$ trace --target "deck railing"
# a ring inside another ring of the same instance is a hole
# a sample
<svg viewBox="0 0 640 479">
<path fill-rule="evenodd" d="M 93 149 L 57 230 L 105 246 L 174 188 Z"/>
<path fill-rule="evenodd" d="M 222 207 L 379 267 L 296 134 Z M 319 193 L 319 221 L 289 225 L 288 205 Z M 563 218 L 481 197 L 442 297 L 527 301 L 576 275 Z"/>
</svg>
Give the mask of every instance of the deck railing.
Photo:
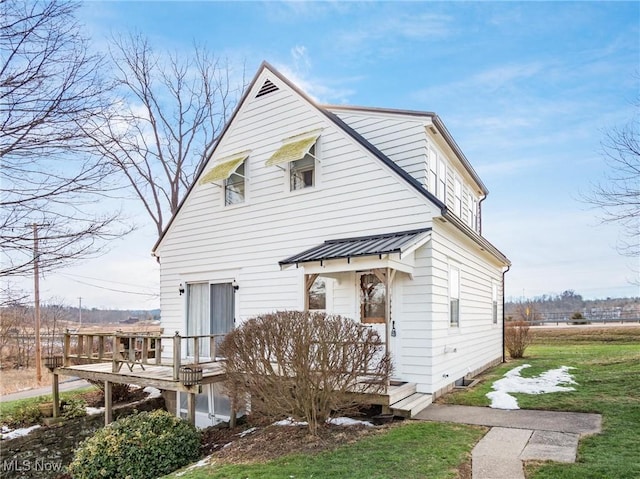
<svg viewBox="0 0 640 479">
<path fill-rule="evenodd" d="M 120 371 L 123 365 L 127 366 L 131 372 L 136 365 L 144 369 L 148 365 L 172 367 L 174 380 L 179 380 L 180 367 L 188 365 L 200 365 L 209 364 L 221 361 L 217 354 L 218 345 L 225 334 L 203 335 L 192 335 L 182 336 L 177 332 L 172 336 L 165 336 L 155 332 L 115 332 L 111 333 L 81 332 L 71 332 L 67 331 L 64 336 L 63 366 L 67 367 L 73 364 L 81 364 L 101 362 L 109 362 L 113 363 L 112 370 L 115 374 Z M 170 346 L 172 350 L 172 355 L 163 355 L 164 346 Z"/>
</svg>

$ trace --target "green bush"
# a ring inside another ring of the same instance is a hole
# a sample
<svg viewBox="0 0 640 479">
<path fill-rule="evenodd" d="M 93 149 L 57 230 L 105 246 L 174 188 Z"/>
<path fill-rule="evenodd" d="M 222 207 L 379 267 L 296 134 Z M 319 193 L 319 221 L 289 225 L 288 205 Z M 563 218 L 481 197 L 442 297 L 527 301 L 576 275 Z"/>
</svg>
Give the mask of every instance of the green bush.
<svg viewBox="0 0 640 479">
<path fill-rule="evenodd" d="M 100 479 L 111 478 L 134 479 L 152 479 L 169 473 L 197 459 L 200 453 L 200 433 L 193 425 L 162 410 L 157 410 L 152 412 L 144 412 L 123 418 L 98 431 L 80 445 L 68 470 L 74 479 Z"/>
<path fill-rule="evenodd" d="M 61 404 L 61 416 L 67 419 L 71 419 L 86 416 L 86 408 L 87 404 L 85 400 L 81 398 L 68 398 L 70 399 L 63 400 Z"/>
<path fill-rule="evenodd" d="M 32 401 L 27 401 L 9 414 L 3 414 L 1 423 L 13 428 L 28 427 L 37 424 L 42 420 L 43 416 L 38 407 L 38 402 Z"/>
</svg>

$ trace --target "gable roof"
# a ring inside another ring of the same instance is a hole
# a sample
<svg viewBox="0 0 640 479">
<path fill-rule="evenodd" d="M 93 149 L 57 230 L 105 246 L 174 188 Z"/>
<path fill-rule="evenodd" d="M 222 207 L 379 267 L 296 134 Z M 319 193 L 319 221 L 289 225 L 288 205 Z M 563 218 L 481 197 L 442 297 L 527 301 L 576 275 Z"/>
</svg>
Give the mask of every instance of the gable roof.
<svg viewBox="0 0 640 479">
<path fill-rule="evenodd" d="M 487 188 L 446 127 L 441 119 L 436 113 L 427 111 L 408 110 L 358 106 L 340 105 L 323 105 L 323 108 L 333 111 L 349 111 L 371 113 L 376 113 L 400 116 L 412 116 L 420 118 L 428 118 L 441 134 L 444 140 L 453 151 L 469 174 L 478 185 L 485 196 L 489 193 Z"/>
<path fill-rule="evenodd" d="M 263 71 L 267 70 L 290 88 L 326 117 L 333 123 L 389 168 L 409 185 L 441 210 L 442 216 L 448 219 L 475 242 L 489 251 L 500 260 L 506 264 L 511 264 L 505 255 L 483 238 L 465 225 L 449 212 L 447 206 L 439 199 L 425 188 L 422 184 L 393 161 L 335 114 L 324 107 L 319 105 L 305 93 L 267 62 L 263 61 L 254 77 L 242 96 L 229 120 L 225 125 L 216 144 L 198 170 L 191 185 L 179 205 L 175 213 L 154 245 L 152 251 L 153 255 L 166 235 L 201 175 L 217 149 L 221 139 L 223 138 L 234 121 L 238 113 L 246 101 Z M 414 112 L 423 115 L 425 112 Z M 434 118 L 439 118 L 434 113 Z"/>
</svg>

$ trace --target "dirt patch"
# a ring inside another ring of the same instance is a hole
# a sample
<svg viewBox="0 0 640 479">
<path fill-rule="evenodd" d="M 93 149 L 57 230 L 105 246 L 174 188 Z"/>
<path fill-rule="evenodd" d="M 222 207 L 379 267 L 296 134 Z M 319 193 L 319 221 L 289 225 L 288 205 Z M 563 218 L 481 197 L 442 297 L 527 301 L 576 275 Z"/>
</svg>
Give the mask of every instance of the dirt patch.
<svg viewBox="0 0 640 479">
<path fill-rule="evenodd" d="M 355 442 L 369 435 L 382 433 L 394 425 L 378 427 L 356 426 L 340 426 L 328 425 L 319 429 L 317 437 L 310 435 L 307 428 L 303 426 L 256 426 L 249 423 L 232 429 L 225 427 L 216 427 L 205 430 L 203 434 L 203 455 L 212 454 L 216 462 L 223 463 L 249 463 L 264 462 L 294 453 L 311 454 L 332 450 L 342 445 Z"/>
</svg>

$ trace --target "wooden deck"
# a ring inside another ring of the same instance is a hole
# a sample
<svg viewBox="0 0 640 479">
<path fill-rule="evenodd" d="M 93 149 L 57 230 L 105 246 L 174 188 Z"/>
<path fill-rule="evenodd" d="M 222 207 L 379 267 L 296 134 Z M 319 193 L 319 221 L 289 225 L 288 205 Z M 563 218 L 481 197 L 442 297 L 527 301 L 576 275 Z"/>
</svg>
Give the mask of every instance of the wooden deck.
<svg viewBox="0 0 640 479">
<path fill-rule="evenodd" d="M 148 386 L 163 390 L 190 392 L 197 392 L 199 385 L 209 384 L 225 380 L 224 370 L 222 362 L 217 362 L 201 365 L 203 372 L 202 380 L 196 385 L 185 385 L 178 379 L 174 379 L 174 370 L 173 366 L 134 363 L 131 370 L 126 367 L 122 367 L 119 372 L 113 372 L 112 362 L 101 362 L 68 366 L 54 369 L 54 374 L 78 377 L 84 379 L 123 384 L 134 384 L 144 388 Z"/>
<path fill-rule="evenodd" d="M 225 381 L 224 362 L 214 354 L 221 335 L 191 336 L 163 336 L 158 331 L 119 331 L 114 333 L 92 332 L 65 333 L 63 357 L 50 358 L 47 366 L 53 374 L 54 417 L 59 413 L 58 377 L 62 375 L 102 382 L 105 386 L 105 424 L 110 423 L 112 416 L 111 392 L 112 384 L 132 384 L 142 387 L 152 387 L 163 390 L 187 392 L 187 419 L 195 423 L 195 394 L 202 392 L 200 386 Z M 371 386 L 376 379 L 370 376 L 365 376 L 352 393 L 359 403 L 381 405 L 384 412 L 407 417 L 411 417 L 431 403 L 431 395 L 416 392 L 416 383 L 392 381 L 381 391 L 374 393 Z M 198 370 L 196 376 L 189 376 L 189 370 Z"/>
</svg>

